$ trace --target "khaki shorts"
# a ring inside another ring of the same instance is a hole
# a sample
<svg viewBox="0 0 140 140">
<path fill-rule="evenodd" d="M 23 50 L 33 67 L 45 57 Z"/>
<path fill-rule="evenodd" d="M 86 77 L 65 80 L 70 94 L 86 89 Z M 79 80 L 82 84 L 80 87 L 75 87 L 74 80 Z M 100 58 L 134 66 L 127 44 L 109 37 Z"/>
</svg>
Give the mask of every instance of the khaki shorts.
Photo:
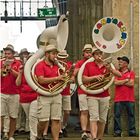
<svg viewBox="0 0 140 140">
<path fill-rule="evenodd" d="M 58 95 L 50 97 L 44 96 L 39 96 L 37 100 L 37 104 L 38 108 L 37 112 L 37 116 L 40 122 L 41 121 L 49 121 L 49 119 L 54 120 L 61 120 L 62 110 L 62 98 L 61 94 Z"/>
<path fill-rule="evenodd" d="M 78 97 L 79 103 L 79 107 L 80 111 L 83 111 L 88 110 L 87 97 L 87 95 L 85 94 L 79 94 Z"/>
<path fill-rule="evenodd" d="M 7 115 L 13 118 L 17 118 L 18 117 L 19 103 L 19 94 L 15 94 L 11 95 L 7 94 L 2 94 L 1 92 L 1 116 L 6 116 Z"/>
<path fill-rule="evenodd" d="M 69 110 L 70 112 L 71 108 L 71 96 L 69 95 L 67 96 L 62 96 L 62 109 L 65 110 Z"/>
<path fill-rule="evenodd" d="M 90 121 L 100 121 L 106 123 L 107 116 L 109 108 L 109 103 L 110 97 L 99 98 L 95 97 L 87 97 L 88 101 L 88 105 L 90 117 Z"/>
</svg>

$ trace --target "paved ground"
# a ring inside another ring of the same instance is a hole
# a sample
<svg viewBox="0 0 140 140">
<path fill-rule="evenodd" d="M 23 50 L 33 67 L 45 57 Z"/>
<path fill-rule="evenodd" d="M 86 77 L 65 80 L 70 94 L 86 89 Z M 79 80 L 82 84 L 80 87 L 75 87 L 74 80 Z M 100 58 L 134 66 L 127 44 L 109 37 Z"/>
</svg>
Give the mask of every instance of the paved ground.
<svg viewBox="0 0 140 140">
<path fill-rule="evenodd" d="M 114 137 L 107 135 L 105 135 L 104 140 L 139 140 L 139 137 Z M 69 134 L 69 137 L 65 138 L 60 138 L 60 140 L 81 140 L 80 135 L 81 134 Z M 21 136 L 16 136 L 15 139 L 18 140 L 27 140 L 28 136 L 29 135 L 19 135 Z M 50 139 L 52 140 L 52 138 Z"/>
<path fill-rule="evenodd" d="M 67 132 L 68 130 L 68 137 L 66 138 L 60 138 L 60 140 L 81 140 L 80 136 L 81 138 L 81 130 L 80 129 L 76 129 L 72 127 L 68 127 Z M 113 135 L 109 135 L 106 133 L 105 132 L 104 139 L 105 140 L 139 140 L 139 137 L 129 137 L 128 138 L 127 133 L 123 133 L 123 137 L 113 137 Z M 29 140 L 28 137 L 29 139 L 29 134 L 27 135 L 28 134 L 24 135 L 26 134 L 22 135 L 24 134 L 20 135 L 22 134 L 15 136 L 15 140 Z M 49 131 L 48 129 L 50 139 L 52 140 L 51 135 L 51 131 L 49 127 Z M 77 128 L 79 128 L 78 126 Z"/>
</svg>

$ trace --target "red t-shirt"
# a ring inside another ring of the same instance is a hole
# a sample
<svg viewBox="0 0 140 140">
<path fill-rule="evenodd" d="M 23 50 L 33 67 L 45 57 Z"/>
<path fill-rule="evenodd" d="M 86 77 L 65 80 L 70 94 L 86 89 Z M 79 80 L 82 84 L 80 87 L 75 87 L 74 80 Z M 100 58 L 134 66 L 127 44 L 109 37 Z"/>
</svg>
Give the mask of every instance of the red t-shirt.
<svg viewBox="0 0 140 140">
<path fill-rule="evenodd" d="M 26 80 L 23 73 L 22 78 L 22 82 L 20 88 L 20 103 L 29 103 L 37 99 L 37 93 L 30 87 L 26 81 Z"/>
<path fill-rule="evenodd" d="M 65 96 L 70 95 L 70 85 L 68 84 L 65 89 L 61 92 L 62 96 Z M 72 64 L 69 60 L 67 63 L 66 61 L 67 65 L 67 69 L 69 70 L 71 68 Z"/>
<path fill-rule="evenodd" d="M 43 76 L 49 78 L 53 77 L 57 77 L 58 75 L 58 71 L 59 67 L 56 65 L 51 66 L 48 64 L 47 64 L 44 60 L 40 62 L 36 65 L 35 70 L 35 74 L 38 78 L 38 76 Z M 48 88 L 48 85 L 50 84 L 43 84 L 42 86 L 46 88 Z"/>
<path fill-rule="evenodd" d="M 115 94 L 114 101 L 116 102 L 125 101 L 129 101 L 134 102 L 135 101 L 134 94 L 134 86 L 130 87 L 129 87 L 125 85 L 116 85 L 115 88 Z M 114 77 L 118 80 L 131 79 L 135 79 L 135 75 L 134 71 L 127 71 L 126 73 L 122 73 L 122 76 L 120 77 Z"/>
<path fill-rule="evenodd" d="M 85 68 L 83 74 L 84 75 L 89 77 L 98 75 L 102 74 L 103 75 L 107 73 L 107 68 L 106 70 L 105 66 L 99 67 L 94 61 L 92 62 L 88 62 L 85 66 Z M 108 90 L 105 90 L 104 92 L 97 94 L 87 94 L 88 96 L 99 97 L 105 97 L 109 96 L 109 94 Z"/>
<path fill-rule="evenodd" d="M 87 59 L 83 59 L 78 61 L 77 62 L 75 66 L 76 69 L 80 69 L 83 64 Z M 86 92 L 81 89 L 79 85 L 77 89 L 78 94 L 86 94 Z"/>
<path fill-rule="evenodd" d="M 12 73 L 11 71 L 7 76 L 1 77 L 1 93 L 6 94 L 18 94 L 18 87 L 17 87 L 15 82 L 16 78 Z M 14 59 L 14 60 L 11 64 L 11 69 L 15 69 L 13 70 L 18 71 L 19 69 L 20 64 L 21 66 L 21 62 L 18 60 Z M 5 60 L 5 59 L 0 62 L 0 67 L 2 68 L 4 64 Z"/>
</svg>

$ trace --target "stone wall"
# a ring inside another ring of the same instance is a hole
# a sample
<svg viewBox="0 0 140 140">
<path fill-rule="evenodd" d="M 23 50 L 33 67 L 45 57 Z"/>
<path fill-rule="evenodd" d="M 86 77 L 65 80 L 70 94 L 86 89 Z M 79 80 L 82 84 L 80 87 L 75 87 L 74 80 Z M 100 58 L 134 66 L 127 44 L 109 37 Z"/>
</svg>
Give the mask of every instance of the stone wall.
<svg viewBox="0 0 140 140">
<path fill-rule="evenodd" d="M 82 51 L 81 51 L 85 43 L 93 43 L 91 33 L 94 26 L 97 21 L 103 17 L 110 16 L 115 17 L 122 21 L 124 21 L 123 22 L 127 28 L 128 34 L 128 40 L 126 46 L 119 51 L 111 55 L 113 59 L 113 64 L 115 65 L 117 61 L 117 57 L 120 56 L 126 55 L 130 58 L 132 63 L 131 63 L 130 67 L 133 68 L 136 74 L 135 86 L 136 108 L 136 124 L 137 130 L 139 129 L 138 125 L 139 121 L 139 103 L 138 105 L 139 97 L 139 0 L 133 0 L 133 28 L 132 26 L 133 32 L 133 45 L 131 48 L 131 31 L 130 20 L 131 22 L 130 15 L 130 0 L 76 0 L 78 1 L 73 0 L 69 0 L 68 3 L 68 8 L 70 13 L 69 18 L 69 37 L 67 46 L 67 50 L 70 55 L 70 58 L 73 62 L 77 60 L 82 58 Z M 113 133 L 113 101 L 114 89 L 113 85 L 110 89 L 111 98 L 110 103 L 110 109 L 108 117 L 108 123 L 107 127 L 108 129 L 108 133 L 111 134 Z M 123 122 L 122 126 L 125 133 L 126 133 L 127 127 L 127 121 L 121 121 Z M 122 119 L 123 120 L 127 120 L 127 116 L 125 112 L 124 113 Z M 111 54 L 106 54 L 109 55 Z"/>
</svg>

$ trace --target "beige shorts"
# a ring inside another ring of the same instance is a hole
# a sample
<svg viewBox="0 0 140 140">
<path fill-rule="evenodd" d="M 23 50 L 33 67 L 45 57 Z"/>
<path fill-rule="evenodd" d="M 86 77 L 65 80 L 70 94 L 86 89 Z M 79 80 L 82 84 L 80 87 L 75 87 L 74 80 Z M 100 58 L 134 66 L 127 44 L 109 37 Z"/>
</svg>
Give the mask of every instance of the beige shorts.
<svg viewBox="0 0 140 140">
<path fill-rule="evenodd" d="M 18 117 L 19 103 L 19 94 L 15 94 L 11 95 L 7 94 L 2 94 L 1 92 L 1 116 L 6 116 L 7 115 L 13 118 L 17 118 Z"/>
<path fill-rule="evenodd" d="M 79 103 L 79 107 L 80 111 L 83 111 L 88 110 L 87 97 L 87 95 L 85 94 L 79 94 L 78 97 Z"/>
<path fill-rule="evenodd" d="M 88 101 L 88 105 L 90 117 L 90 121 L 100 121 L 106 123 L 107 116 L 109 108 L 109 103 L 110 97 L 99 98 L 95 97 L 87 97 Z"/>
<path fill-rule="evenodd" d="M 71 108 L 71 96 L 69 95 L 67 96 L 62 96 L 62 109 L 65 110 L 69 110 L 70 112 Z"/>
<path fill-rule="evenodd" d="M 38 108 L 37 112 L 37 116 L 40 122 L 41 121 L 49 121 L 49 119 L 54 120 L 61 120 L 62 110 L 62 98 L 61 94 L 58 95 L 50 97 L 44 96 L 39 96 L 37 100 L 37 104 Z"/>
</svg>

